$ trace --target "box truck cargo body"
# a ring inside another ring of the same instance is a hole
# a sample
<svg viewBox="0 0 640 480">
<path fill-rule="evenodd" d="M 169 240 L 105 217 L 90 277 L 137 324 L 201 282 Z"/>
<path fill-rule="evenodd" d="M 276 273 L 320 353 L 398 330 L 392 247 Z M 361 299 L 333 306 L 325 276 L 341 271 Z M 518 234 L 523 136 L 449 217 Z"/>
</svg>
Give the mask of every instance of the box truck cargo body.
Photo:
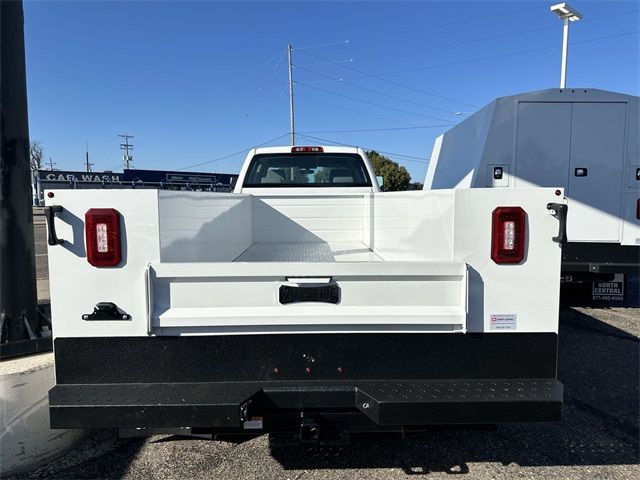
<svg viewBox="0 0 640 480">
<path fill-rule="evenodd" d="M 568 206 L 567 229 L 568 242 L 563 249 L 563 272 L 620 273 L 638 271 L 640 251 L 640 189 L 639 102 L 636 96 L 585 88 L 579 89 L 551 89 L 499 98 L 438 138 L 435 143 L 425 182 L 425 189 L 468 188 L 503 188 L 564 187 Z"/>
</svg>

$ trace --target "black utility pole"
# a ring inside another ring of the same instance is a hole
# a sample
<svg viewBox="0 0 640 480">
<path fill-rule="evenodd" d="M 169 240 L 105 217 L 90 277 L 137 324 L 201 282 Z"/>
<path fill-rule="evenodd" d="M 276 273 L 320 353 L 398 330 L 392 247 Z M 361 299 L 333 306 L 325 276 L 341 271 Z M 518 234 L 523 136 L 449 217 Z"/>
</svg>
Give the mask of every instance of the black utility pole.
<svg viewBox="0 0 640 480">
<path fill-rule="evenodd" d="M 31 195 L 25 59 L 23 6 L 21 1 L 0 1 L 0 115 L 1 119 L 0 170 L 0 329 L 0 356 L 7 356 L 6 352 L 14 350 L 11 343 L 19 342 L 23 347 L 20 353 L 30 353 L 40 349 L 37 345 L 40 332 L 39 319 L 37 312 L 33 219 Z"/>
<path fill-rule="evenodd" d="M 89 155 L 88 148 L 88 144 L 87 142 L 86 155 L 85 165 L 87 173 L 88 172 L 91 172 L 94 164 L 89 162 Z"/>
<path fill-rule="evenodd" d="M 124 168 L 129 169 L 131 168 L 133 160 L 129 152 L 133 149 L 133 144 L 130 144 L 129 141 L 130 138 L 134 138 L 134 136 L 127 133 L 124 133 L 117 136 L 124 138 L 125 142 L 119 145 L 124 152 L 123 158 Z"/>
</svg>

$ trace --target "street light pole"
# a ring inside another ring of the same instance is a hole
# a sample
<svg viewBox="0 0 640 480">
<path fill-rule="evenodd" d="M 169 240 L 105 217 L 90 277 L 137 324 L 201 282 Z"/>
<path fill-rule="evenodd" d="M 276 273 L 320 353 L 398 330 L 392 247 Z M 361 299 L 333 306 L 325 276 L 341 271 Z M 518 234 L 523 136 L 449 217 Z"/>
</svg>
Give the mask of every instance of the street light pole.
<svg viewBox="0 0 640 480">
<path fill-rule="evenodd" d="M 565 17 L 563 20 L 563 37 L 561 73 L 560 84 L 560 88 L 564 89 L 566 86 L 567 59 L 568 55 L 568 48 L 569 26 L 569 19 Z"/>
<path fill-rule="evenodd" d="M 288 66 L 289 88 L 289 96 L 290 118 L 290 140 L 291 146 L 295 146 L 295 131 L 294 110 L 293 85 L 292 62 L 292 46 L 290 43 L 288 46 Z"/>
<path fill-rule="evenodd" d="M 564 89 L 566 85 L 567 65 L 568 59 L 569 22 L 573 22 L 582 19 L 582 14 L 568 4 L 566 3 L 560 3 L 550 7 L 551 11 L 557 14 L 559 18 L 563 21 L 563 35 L 562 56 L 561 65 L 560 88 Z"/>
</svg>

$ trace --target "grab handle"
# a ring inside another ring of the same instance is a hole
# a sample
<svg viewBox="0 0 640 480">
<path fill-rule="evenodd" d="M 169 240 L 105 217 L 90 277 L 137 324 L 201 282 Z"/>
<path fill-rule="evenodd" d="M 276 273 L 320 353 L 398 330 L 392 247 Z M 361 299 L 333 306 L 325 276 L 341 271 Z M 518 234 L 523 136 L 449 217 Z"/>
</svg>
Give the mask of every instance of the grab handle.
<svg viewBox="0 0 640 480">
<path fill-rule="evenodd" d="M 62 206 L 58 205 L 48 206 L 44 208 L 44 213 L 47 224 L 48 230 L 48 245 L 52 246 L 57 245 L 63 244 L 64 240 L 57 237 L 54 223 L 55 215 L 63 210 Z"/>
<path fill-rule="evenodd" d="M 553 241 L 562 244 L 567 243 L 566 223 L 568 207 L 566 204 L 554 203 L 547 204 L 547 209 L 553 212 L 552 214 L 555 218 L 559 219 L 559 232 L 557 237 L 553 237 Z"/>
</svg>

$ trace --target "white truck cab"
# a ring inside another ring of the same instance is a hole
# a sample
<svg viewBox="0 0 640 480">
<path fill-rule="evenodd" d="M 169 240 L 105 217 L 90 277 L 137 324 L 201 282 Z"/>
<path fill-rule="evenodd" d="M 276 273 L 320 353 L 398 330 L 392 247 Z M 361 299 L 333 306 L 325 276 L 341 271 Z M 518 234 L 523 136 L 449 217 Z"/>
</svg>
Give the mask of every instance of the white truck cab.
<svg viewBox="0 0 640 480">
<path fill-rule="evenodd" d="M 346 192 L 372 193 L 380 191 L 374 170 L 363 148 L 327 146 L 294 146 L 290 147 L 272 147 L 252 149 L 248 154 L 242 167 L 233 193 L 270 194 L 284 195 L 288 194 L 319 193 L 319 188 L 326 194 Z"/>
<path fill-rule="evenodd" d="M 345 441 L 351 432 L 398 432 L 413 426 L 558 420 L 564 389 L 556 377 L 561 246 L 565 211 L 562 190 L 554 188 L 380 192 L 364 150 L 333 147 L 278 147 L 252 150 L 244 163 L 235 193 L 152 190 L 64 190 L 47 192 L 49 262 L 56 382 L 49 396 L 52 428 L 189 428 L 194 432 L 267 433 L 288 436 L 302 442 Z"/>
</svg>

